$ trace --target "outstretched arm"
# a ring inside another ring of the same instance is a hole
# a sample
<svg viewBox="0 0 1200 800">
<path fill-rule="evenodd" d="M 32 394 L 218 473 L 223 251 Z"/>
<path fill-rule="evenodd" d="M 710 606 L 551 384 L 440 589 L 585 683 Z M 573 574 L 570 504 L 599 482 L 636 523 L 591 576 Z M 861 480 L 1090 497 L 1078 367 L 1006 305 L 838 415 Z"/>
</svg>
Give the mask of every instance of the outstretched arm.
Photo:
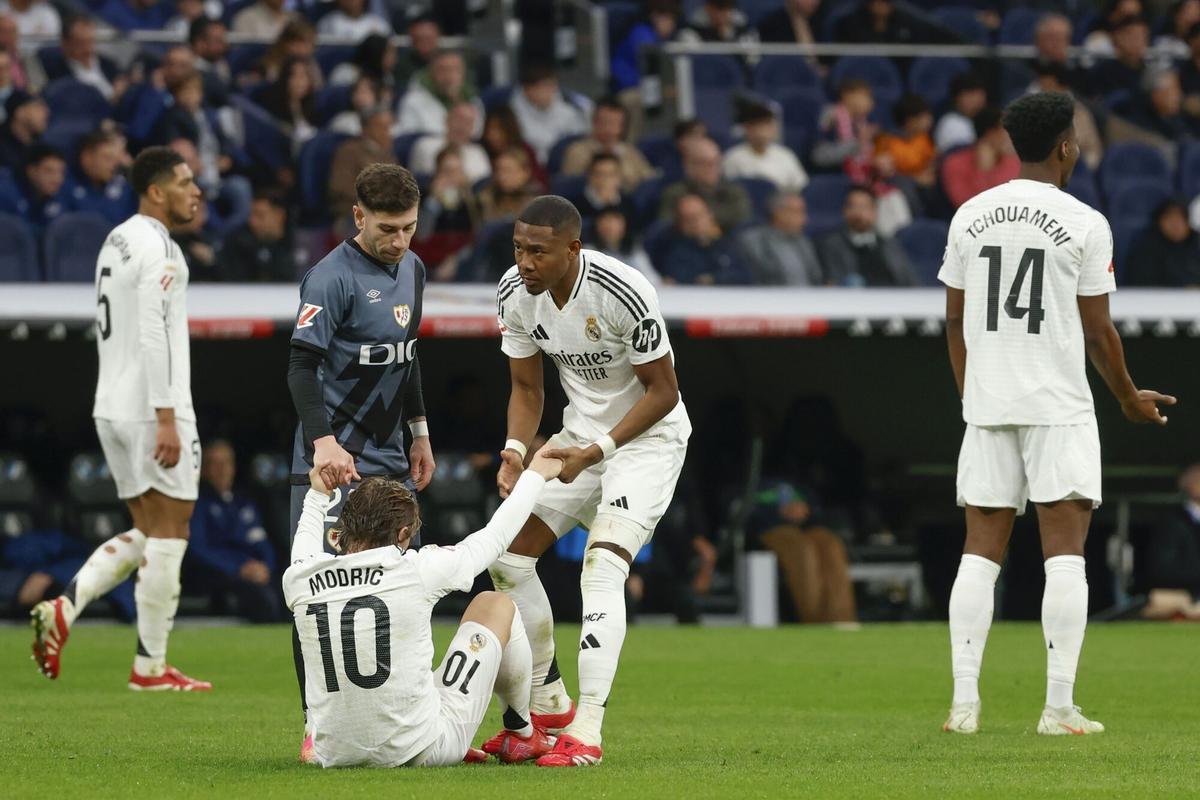
<svg viewBox="0 0 1200 800">
<path fill-rule="evenodd" d="M 508 407 L 507 440 L 526 447 L 536 434 L 542 417 L 544 398 L 543 368 L 541 351 L 534 355 L 523 358 L 510 357 L 511 393 Z M 507 443 L 502 455 L 502 463 L 496 478 L 501 498 L 508 497 L 522 472 L 525 453 L 511 449 Z"/>
<path fill-rule="evenodd" d="M 309 472 L 310 489 L 304 497 L 302 513 L 293 539 L 291 553 L 291 564 L 324 552 L 324 527 L 326 512 L 331 500 L 330 491 L 324 482 L 320 468 L 315 467 Z"/>
<path fill-rule="evenodd" d="M 1174 405 L 1177 398 L 1150 390 L 1138 390 L 1127 370 L 1120 336 L 1111 320 L 1108 294 L 1077 297 L 1088 356 L 1112 393 L 1119 403 L 1126 418 L 1135 423 L 1153 422 L 1165 426 L 1168 418 L 1160 414 L 1158 405 Z"/>
</svg>

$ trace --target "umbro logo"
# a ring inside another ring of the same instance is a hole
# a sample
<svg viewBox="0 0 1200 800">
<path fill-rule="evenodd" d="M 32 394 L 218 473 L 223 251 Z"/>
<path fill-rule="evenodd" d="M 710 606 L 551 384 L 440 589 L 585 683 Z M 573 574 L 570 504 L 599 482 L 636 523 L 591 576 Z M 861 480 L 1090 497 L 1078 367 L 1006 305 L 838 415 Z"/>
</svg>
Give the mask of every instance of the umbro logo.
<svg viewBox="0 0 1200 800">
<path fill-rule="evenodd" d="M 610 506 L 628 510 L 629 508 L 627 497 L 623 496 L 616 499 L 608 504 Z"/>
<path fill-rule="evenodd" d="M 592 634 L 589 634 L 581 640 L 580 647 L 581 650 L 591 649 L 595 649 L 601 646 L 596 637 Z"/>
<path fill-rule="evenodd" d="M 377 289 L 372 289 L 366 293 L 366 294 L 371 304 L 381 302 L 382 296 L 382 292 Z"/>
<path fill-rule="evenodd" d="M 535 340 L 540 341 L 548 341 L 550 337 L 541 324 L 537 324 L 531 333 L 531 337 Z"/>
</svg>

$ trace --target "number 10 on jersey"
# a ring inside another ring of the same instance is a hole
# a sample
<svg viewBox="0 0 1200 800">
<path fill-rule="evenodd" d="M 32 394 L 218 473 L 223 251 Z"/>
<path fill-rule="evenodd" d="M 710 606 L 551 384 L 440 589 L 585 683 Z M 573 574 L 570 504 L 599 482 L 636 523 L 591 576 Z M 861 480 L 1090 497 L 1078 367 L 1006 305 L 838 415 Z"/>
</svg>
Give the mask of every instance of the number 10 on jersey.
<svg viewBox="0 0 1200 800">
<path fill-rule="evenodd" d="M 1009 289 L 1004 309 L 1007 316 L 1018 320 L 1028 317 L 1027 333 L 1040 334 L 1045 314 L 1042 304 L 1045 250 L 1029 248 L 1022 253 L 1015 277 Z M 1001 285 L 1002 249 L 998 246 L 991 245 L 982 247 L 979 256 L 988 260 L 987 317 L 987 331 L 997 331 L 999 327 L 999 301 Z M 1019 296 L 1028 275 L 1030 281 L 1029 306 L 1019 306 Z"/>
</svg>

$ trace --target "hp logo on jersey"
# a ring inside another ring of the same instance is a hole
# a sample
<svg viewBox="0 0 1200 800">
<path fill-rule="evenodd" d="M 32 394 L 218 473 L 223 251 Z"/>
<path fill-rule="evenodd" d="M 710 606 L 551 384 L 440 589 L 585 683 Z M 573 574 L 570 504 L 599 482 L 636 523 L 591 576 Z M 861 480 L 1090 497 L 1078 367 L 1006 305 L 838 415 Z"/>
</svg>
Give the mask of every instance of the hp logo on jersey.
<svg viewBox="0 0 1200 800">
<path fill-rule="evenodd" d="M 359 364 L 369 366 L 385 366 L 396 363 L 403 364 L 414 360 L 417 339 L 406 342 L 361 345 L 360 350 Z"/>
</svg>

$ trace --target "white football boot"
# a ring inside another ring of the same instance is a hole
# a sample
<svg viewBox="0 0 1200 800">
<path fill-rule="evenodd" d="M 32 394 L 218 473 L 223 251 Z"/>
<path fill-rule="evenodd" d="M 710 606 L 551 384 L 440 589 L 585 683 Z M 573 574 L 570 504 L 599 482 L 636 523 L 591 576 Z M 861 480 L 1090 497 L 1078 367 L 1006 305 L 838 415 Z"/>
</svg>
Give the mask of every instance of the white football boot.
<svg viewBox="0 0 1200 800">
<path fill-rule="evenodd" d="M 948 718 L 943 726 L 943 731 L 962 734 L 974 734 L 979 730 L 980 702 L 965 702 L 953 704 Z"/>
<path fill-rule="evenodd" d="M 1037 733 L 1043 735 L 1083 735 L 1101 733 L 1106 729 L 1100 722 L 1091 720 L 1085 717 L 1078 706 L 1072 706 L 1057 708 L 1045 706 L 1037 727 Z"/>
</svg>

